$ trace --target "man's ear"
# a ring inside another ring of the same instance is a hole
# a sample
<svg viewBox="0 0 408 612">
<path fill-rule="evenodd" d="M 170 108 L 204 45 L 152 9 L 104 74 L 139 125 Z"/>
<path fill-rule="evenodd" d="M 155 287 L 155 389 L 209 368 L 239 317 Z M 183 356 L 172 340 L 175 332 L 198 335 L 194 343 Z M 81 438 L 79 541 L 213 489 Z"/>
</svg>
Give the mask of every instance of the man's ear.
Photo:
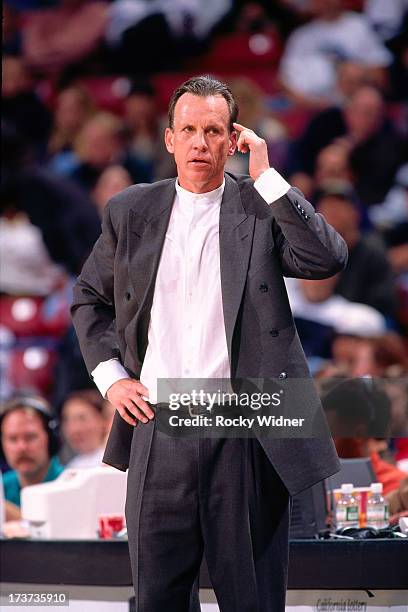
<svg viewBox="0 0 408 612">
<path fill-rule="evenodd" d="M 174 152 L 174 141 L 173 143 L 174 137 L 174 133 L 172 129 L 168 127 L 167 127 L 165 131 L 165 143 L 167 151 L 171 154 L 175 153 Z"/>
<path fill-rule="evenodd" d="M 235 130 L 234 130 L 230 132 L 229 140 L 229 144 L 228 155 L 230 156 L 234 155 L 235 152 L 237 147 L 237 134 Z"/>
</svg>

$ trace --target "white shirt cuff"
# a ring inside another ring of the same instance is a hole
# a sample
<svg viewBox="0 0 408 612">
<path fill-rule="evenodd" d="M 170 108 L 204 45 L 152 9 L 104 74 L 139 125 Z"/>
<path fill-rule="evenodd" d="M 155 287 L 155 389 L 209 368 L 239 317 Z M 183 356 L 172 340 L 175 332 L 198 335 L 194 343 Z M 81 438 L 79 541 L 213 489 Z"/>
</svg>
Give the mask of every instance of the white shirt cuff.
<svg viewBox="0 0 408 612">
<path fill-rule="evenodd" d="M 129 378 L 129 375 L 125 369 L 117 358 L 113 358 L 106 361 L 99 363 L 97 367 L 93 370 L 91 374 L 96 385 L 103 397 L 106 398 L 106 393 L 112 384 L 123 378 Z"/>
<path fill-rule="evenodd" d="M 263 199 L 269 204 L 271 204 L 287 193 L 291 186 L 274 168 L 270 168 L 263 172 L 254 183 L 255 188 Z"/>
</svg>

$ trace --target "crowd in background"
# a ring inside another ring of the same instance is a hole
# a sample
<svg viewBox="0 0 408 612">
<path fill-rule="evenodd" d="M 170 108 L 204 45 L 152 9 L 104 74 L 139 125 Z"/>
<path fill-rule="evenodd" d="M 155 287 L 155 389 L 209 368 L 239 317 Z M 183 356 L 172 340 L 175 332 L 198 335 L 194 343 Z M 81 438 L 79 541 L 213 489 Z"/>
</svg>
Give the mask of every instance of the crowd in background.
<svg viewBox="0 0 408 612">
<path fill-rule="evenodd" d="M 100 465 L 113 409 L 99 397 L 84 366 L 69 315 L 72 285 L 100 232 L 101 211 L 113 195 L 132 184 L 176 176 L 174 162 L 165 149 L 163 139 L 168 99 L 173 88 L 190 75 L 209 72 L 229 83 L 240 109 L 239 121 L 266 140 L 272 165 L 297 187 L 347 242 L 350 257 L 345 271 L 326 281 L 287 280 L 287 289 L 299 333 L 312 373 L 323 387 L 327 378 L 373 377 L 380 379 L 389 402 L 381 434 L 356 436 L 353 443 L 345 444 L 340 431 L 338 449 L 342 457 L 371 456 L 378 478 L 387 481 L 388 493 L 399 489 L 408 473 L 408 361 L 406 336 L 408 329 L 408 188 L 407 105 L 408 93 L 407 0 L 205 0 L 5 0 L 3 8 L 2 161 L 0 224 L 0 398 L 10 411 L 1 422 L 4 478 L 8 488 L 9 518 L 17 517 L 22 485 L 54 479 L 66 465 L 76 467 Z M 248 173 L 247 155 L 229 158 L 227 172 Z M 50 451 L 51 422 L 59 421 L 59 445 Z M 12 399 L 23 392 L 26 399 Z"/>
</svg>

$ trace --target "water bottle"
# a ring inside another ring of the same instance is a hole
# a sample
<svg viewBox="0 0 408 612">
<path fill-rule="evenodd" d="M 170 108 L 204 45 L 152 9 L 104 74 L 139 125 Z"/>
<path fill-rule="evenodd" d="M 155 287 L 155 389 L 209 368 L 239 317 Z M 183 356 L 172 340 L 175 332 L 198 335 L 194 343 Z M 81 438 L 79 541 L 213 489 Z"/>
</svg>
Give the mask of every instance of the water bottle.
<svg viewBox="0 0 408 612">
<path fill-rule="evenodd" d="M 348 483 L 346 484 L 342 484 L 340 497 L 336 505 L 336 528 L 340 529 L 348 527 L 359 528 L 359 506 L 357 501 L 353 494 L 353 484 Z"/>
<path fill-rule="evenodd" d="M 385 528 L 389 526 L 389 510 L 388 503 L 384 498 L 382 494 L 383 490 L 383 484 L 378 482 L 371 484 L 370 489 L 371 493 L 367 501 L 366 518 L 366 523 L 367 527 L 373 527 L 379 529 Z"/>
</svg>

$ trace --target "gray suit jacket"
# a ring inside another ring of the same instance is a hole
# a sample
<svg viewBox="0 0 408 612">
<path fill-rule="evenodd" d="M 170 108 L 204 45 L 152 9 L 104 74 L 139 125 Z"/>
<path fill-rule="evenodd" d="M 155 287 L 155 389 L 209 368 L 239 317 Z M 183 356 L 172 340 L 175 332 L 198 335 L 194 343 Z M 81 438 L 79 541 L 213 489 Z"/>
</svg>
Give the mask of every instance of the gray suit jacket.
<svg viewBox="0 0 408 612">
<path fill-rule="evenodd" d="M 285 383 L 292 402 L 310 406 L 310 410 L 326 425 L 318 396 L 313 385 L 293 320 L 282 276 L 312 279 L 326 278 L 341 270 L 347 261 L 347 248 L 343 240 L 294 188 L 269 207 L 254 188 L 252 178 L 225 173 L 226 183 L 220 211 L 220 260 L 223 309 L 232 380 L 251 378 L 277 379 Z M 76 283 L 71 313 L 85 362 L 89 373 L 101 362 L 114 357 L 119 358 L 131 377 L 139 378 L 148 340 L 148 329 L 157 269 L 175 194 L 175 179 L 170 179 L 150 184 L 132 186 L 115 196 L 105 209 L 101 234 Z M 338 471 L 339 463 L 331 436 L 282 439 L 260 438 L 261 444 L 290 493 L 295 494 Z M 126 423 L 116 411 L 103 461 L 121 470 L 127 470 L 134 428 Z M 301 378 L 311 384 L 301 385 L 296 384 Z"/>
</svg>

